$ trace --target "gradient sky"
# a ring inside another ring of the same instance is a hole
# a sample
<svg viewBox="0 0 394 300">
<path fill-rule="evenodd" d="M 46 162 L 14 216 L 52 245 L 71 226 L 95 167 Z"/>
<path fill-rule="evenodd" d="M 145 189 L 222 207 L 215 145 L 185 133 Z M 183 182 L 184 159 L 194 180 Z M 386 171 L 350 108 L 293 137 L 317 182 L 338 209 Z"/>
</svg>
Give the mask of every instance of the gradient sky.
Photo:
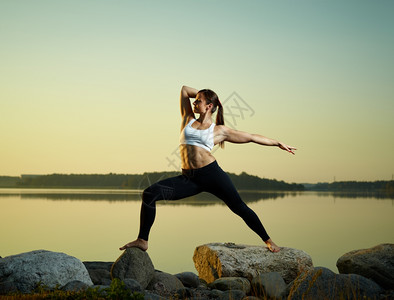
<svg viewBox="0 0 394 300">
<path fill-rule="evenodd" d="M 394 17 L 394 2 L 390 0 L 370 1 L 365 0 L 238 1 L 27 1 L 0 1 L 0 175 L 67 173 L 142 173 L 146 171 L 174 170 L 180 161 L 174 153 L 179 142 L 179 92 L 183 84 L 199 89 L 210 88 L 217 92 L 222 101 L 227 100 L 227 120 L 234 121 L 237 129 L 274 138 L 299 148 L 295 157 L 276 148 L 262 147 L 255 144 L 235 145 L 227 143 L 225 150 L 218 149 L 214 154 L 225 171 L 236 173 L 245 172 L 262 177 L 301 183 L 340 180 L 390 180 L 394 171 L 393 151 L 394 147 Z M 241 111 L 234 106 L 241 103 Z"/>
</svg>

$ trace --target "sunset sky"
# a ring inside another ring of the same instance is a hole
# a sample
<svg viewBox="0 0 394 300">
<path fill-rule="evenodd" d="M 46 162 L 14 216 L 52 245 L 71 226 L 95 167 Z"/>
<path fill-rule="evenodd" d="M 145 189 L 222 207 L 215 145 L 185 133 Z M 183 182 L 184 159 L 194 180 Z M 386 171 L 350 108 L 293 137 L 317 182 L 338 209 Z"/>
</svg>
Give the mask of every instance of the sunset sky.
<svg viewBox="0 0 394 300">
<path fill-rule="evenodd" d="M 237 129 L 274 138 L 299 148 L 295 156 L 278 149 L 251 144 L 237 145 L 226 143 L 225 150 L 219 149 L 213 153 L 223 170 L 234 173 L 245 172 L 262 177 L 300 183 L 339 180 L 390 180 L 394 173 L 394 0 L 368 1 L 363 0 L 203 1 L 60 1 L 0 1 L 0 175 L 68 173 L 136 173 L 176 170 L 180 162 L 175 152 L 179 143 L 179 95 L 182 85 L 214 89 L 224 103 L 227 123 Z"/>
</svg>

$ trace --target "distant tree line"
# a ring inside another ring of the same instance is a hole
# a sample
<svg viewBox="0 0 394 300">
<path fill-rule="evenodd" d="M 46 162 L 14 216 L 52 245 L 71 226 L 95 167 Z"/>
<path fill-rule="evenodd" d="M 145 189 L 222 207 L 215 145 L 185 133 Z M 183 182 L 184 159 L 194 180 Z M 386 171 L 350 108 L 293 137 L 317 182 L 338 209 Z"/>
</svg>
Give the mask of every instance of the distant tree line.
<svg viewBox="0 0 394 300">
<path fill-rule="evenodd" d="M 15 187 L 20 180 L 21 179 L 20 177 L 8 176 L 0 176 L 0 187 Z"/>
<path fill-rule="evenodd" d="M 30 187 L 39 188 L 112 188 L 135 189 L 143 189 L 156 182 L 163 179 L 181 174 L 178 172 L 149 172 L 151 173 L 135 174 L 57 174 L 33 176 L 26 176 L 6 178 L 5 176 L 0 177 L 0 187 L 17 187 L 26 188 Z M 261 190 L 300 191 L 305 190 L 302 184 L 289 183 L 272 179 L 265 179 L 242 172 L 240 175 L 229 173 L 230 177 L 237 189 L 242 190 Z"/>
<path fill-rule="evenodd" d="M 234 174 L 229 172 L 229 176 L 233 182 L 237 189 L 244 190 L 271 190 L 294 191 L 303 191 L 305 186 L 301 184 L 291 183 L 287 183 L 283 181 L 278 181 L 274 179 L 266 179 L 258 177 L 259 176 L 250 175 L 244 172 L 239 175 Z"/>
<path fill-rule="evenodd" d="M 347 191 L 352 192 L 356 191 L 361 192 L 368 192 L 381 191 L 385 192 L 389 194 L 394 194 L 394 181 L 375 181 L 371 182 L 349 181 L 344 181 L 328 183 L 318 183 L 310 187 L 309 189 L 315 191 Z"/>
<path fill-rule="evenodd" d="M 24 175 L 20 177 L 12 176 L 0 176 L 0 187 L 43 188 L 106 188 L 143 189 L 156 182 L 162 179 L 175 176 L 181 174 L 178 172 L 151 172 L 140 174 L 59 174 L 28 176 Z M 231 179 L 238 190 L 293 191 L 301 191 L 305 190 L 318 191 L 328 191 L 333 192 L 337 191 L 348 192 L 383 192 L 387 194 L 394 194 L 394 181 L 371 181 L 367 182 L 359 181 L 343 181 L 327 183 L 308 184 L 306 189 L 303 184 L 289 183 L 272 179 L 268 179 L 262 178 L 242 172 L 238 175 L 232 173 L 228 173 Z"/>
</svg>

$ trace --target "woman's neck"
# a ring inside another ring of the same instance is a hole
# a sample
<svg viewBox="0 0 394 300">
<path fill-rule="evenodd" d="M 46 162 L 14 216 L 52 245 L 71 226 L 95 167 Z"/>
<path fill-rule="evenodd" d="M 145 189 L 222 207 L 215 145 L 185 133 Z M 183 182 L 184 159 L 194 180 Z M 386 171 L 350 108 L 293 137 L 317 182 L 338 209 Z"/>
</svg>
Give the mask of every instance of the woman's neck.
<svg viewBox="0 0 394 300">
<path fill-rule="evenodd" d="M 199 118 L 196 120 L 202 124 L 212 124 L 212 118 L 211 114 L 200 114 Z"/>
</svg>

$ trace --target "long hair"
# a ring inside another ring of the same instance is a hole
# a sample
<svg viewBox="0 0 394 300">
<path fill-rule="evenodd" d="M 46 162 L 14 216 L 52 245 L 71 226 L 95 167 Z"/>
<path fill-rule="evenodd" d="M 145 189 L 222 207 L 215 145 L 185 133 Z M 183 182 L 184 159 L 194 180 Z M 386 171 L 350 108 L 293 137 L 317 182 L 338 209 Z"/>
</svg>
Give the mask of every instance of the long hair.
<svg viewBox="0 0 394 300">
<path fill-rule="evenodd" d="M 219 125 L 224 125 L 223 108 L 223 107 L 219 99 L 219 98 L 215 92 L 209 89 L 203 89 L 198 92 L 199 93 L 203 94 L 206 100 L 207 104 L 213 103 L 212 113 L 215 113 L 216 109 L 217 110 L 216 120 L 216 124 Z M 220 142 L 219 144 L 221 148 L 224 148 L 224 142 Z"/>
</svg>

